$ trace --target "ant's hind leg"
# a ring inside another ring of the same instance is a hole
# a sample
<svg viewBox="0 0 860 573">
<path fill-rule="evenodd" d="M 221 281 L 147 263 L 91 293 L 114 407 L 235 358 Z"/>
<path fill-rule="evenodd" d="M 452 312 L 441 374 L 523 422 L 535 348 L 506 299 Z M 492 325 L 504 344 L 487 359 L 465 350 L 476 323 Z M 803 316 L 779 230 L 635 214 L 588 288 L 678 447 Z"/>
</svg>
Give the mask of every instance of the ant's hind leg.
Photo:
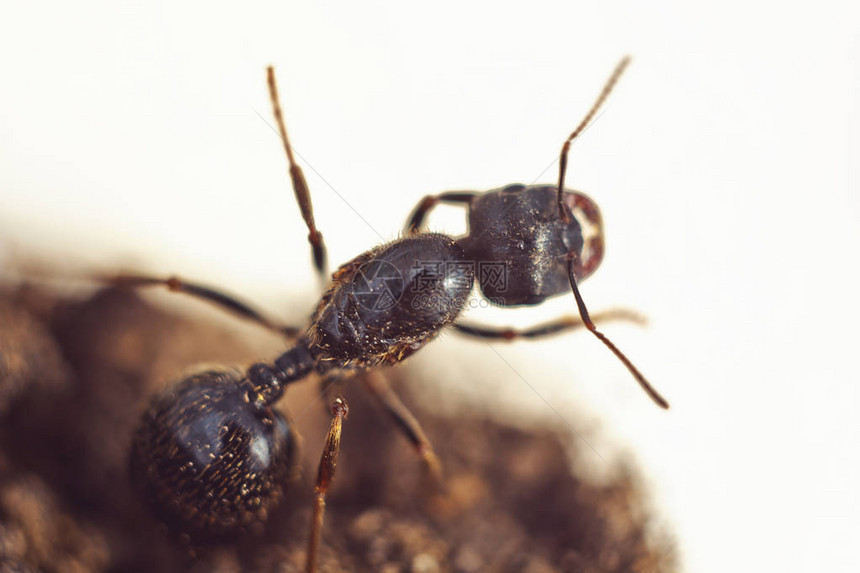
<svg viewBox="0 0 860 573">
<path fill-rule="evenodd" d="M 309 188 L 300 166 L 296 163 L 292 146 L 289 139 L 280 104 L 273 66 L 266 69 L 270 97 L 281 140 L 287 157 L 289 174 L 296 199 L 299 205 L 302 217 L 309 231 L 308 240 L 311 247 L 314 265 L 321 278 L 325 279 L 327 274 L 327 253 L 322 234 L 316 227 L 310 195 Z"/>
<path fill-rule="evenodd" d="M 453 327 L 458 333 L 479 338 L 509 341 L 521 338 L 527 339 L 540 338 L 557 334 L 567 331 L 581 328 L 587 325 L 578 317 L 566 316 L 556 320 L 532 327 L 523 329 L 488 327 L 458 323 L 453 324 Z M 616 309 L 593 314 L 592 319 L 596 322 L 601 322 L 619 320 L 631 322 L 641 325 L 645 324 L 646 320 L 643 316 L 633 311 L 622 309 Z"/>
<path fill-rule="evenodd" d="M 337 397 L 331 406 L 332 420 L 320 462 L 315 487 L 315 494 L 306 561 L 306 573 L 314 573 L 316 565 L 325 511 L 325 498 L 328 488 L 334 477 L 340 446 L 343 422 L 348 415 L 349 409 L 347 404 L 342 397 Z"/>
<path fill-rule="evenodd" d="M 376 399 L 414 447 L 423 460 L 427 473 L 436 486 L 442 483 L 442 471 L 441 464 L 429 440 L 417 419 L 401 401 L 391 388 L 386 379 L 377 369 L 366 373 L 361 377 L 365 387 L 370 393 Z"/>
<path fill-rule="evenodd" d="M 145 275 L 125 274 L 120 275 L 95 277 L 101 283 L 118 287 L 135 288 L 154 286 L 162 286 L 173 292 L 180 292 L 209 302 L 222 309 L 230 312 L 270 330 L 287 337 L 296 337 L 301 329 L 283 325 L 266 317 L 261 313 L 248 305 L 231 296 L 205 286 L 185 281 L 175 277 L 164 279 Z"/>
<path fill-rule="evenodd" d="M 406 234 L 410 235 L 418 233 L 427 215 L 440 203 L 456 204 L 460 203 L 468 205 L 480 193 L 468 191 L 454 191 L 433 195 L 425 196 L 414 209 L 410 216 L 405 230 Z"/>
</svg>

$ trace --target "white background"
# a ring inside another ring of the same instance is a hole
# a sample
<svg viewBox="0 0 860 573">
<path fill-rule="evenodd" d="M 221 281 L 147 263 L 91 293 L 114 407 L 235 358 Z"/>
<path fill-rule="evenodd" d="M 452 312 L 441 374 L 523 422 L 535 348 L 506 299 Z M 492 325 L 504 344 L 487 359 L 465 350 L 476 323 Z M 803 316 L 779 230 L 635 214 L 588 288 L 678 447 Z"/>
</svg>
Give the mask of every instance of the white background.
<svg viewBox="0 0 860 573">
<path fill-rule="evenodd" d="M 705 7 L 663 2 L 531 3 L 515 11 L 491 4 L 435 2 L 424 10 L 372 1 L 315 7 L 307 2 L 221 8 L 209 3 L 149 3 L 136 9 L 111 2 L 6 4 L 0 23 L 0 252 L 63 258 L 72 266 L 131 267 L 216 283 L 297 322 L 313 306 L 317 287 L 265 92 L 264 66 L 275 64 L 292 141 L 304 159 L 318 217 L 335 263 L 396 235 L 406 215 L 424 194 L 450 189 L 487 189 L 511 182 L 555 182 L 557 148 L 586 111 L 621 54 L 631 53 L 635 60 L 595 125 L 575 144 L 567 185 L 587 191 L 601 205 L 606 223 L 608 256 L 582 293 L 592 310 L 623 306 L 639 309 L 652 318 L 648 330 L 615 323 L 604 328 L 673 403 L 668 413 L 654 407 L 610 354 L 585 333 L 538 343 L 487 346 L 448 335 L 412 360 L 419 393 L 482 406 L 524 424 L 561 422 L 522 379 L 526 380 L 607 459 L 627 453 L 643 467 L 656 509 L 678 536 L 685 571 L 858 571 L 859 480 L 857 366 L 858 128 L 859 14 L 848 2 L 717 2 Z M 536 309 L 473 314 L 484 321 L 525 323 L 574 310 L 567 295 Z M 463 219 L 452 210 L 433 225 L 454 232 Z"/>
</svg>

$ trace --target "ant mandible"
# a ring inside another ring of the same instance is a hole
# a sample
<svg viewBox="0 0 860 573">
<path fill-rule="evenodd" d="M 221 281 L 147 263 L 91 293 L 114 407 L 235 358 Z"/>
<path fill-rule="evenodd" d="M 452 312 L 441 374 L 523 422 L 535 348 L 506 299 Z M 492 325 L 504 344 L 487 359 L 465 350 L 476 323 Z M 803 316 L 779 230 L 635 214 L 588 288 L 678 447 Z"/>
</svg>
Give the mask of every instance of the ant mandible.
<svg viewBox="0 0 860 573">
<path fill-rule="evenodd" d="M 245 370 L 211 369 L 188 377 L 156 396 L 143 416 L 133 437 L 130 458 L 131 475 L 161 517 L 194 537 L 224 538 L 242 531 L 252 523 L 263 521 L 283 496 L 283 487 L 295 465 L 295 434 L 289 422 L 273 408 L 288 386 L 316 372 L 329 381 L 360 373 L 368 390 L 380 401 L 421 456 L 431 475 L 441 477 L 439 461 L 418 422 L 393 393 L 377 367 L 398 364 L 450 326 L 465 335 L 503 339 L 542 337 L 584 325 L 620 359 L 651 398 L 664 409 L 669 406 L 632 363 L 595 325 L 580 295 L 578 284 L 596 270 L 603 256 L 601 218 L 596 204 L 583 193 L 563 189 L 569 146 L 592 119 L 630 60 L 625 57 L 616 67 L 590 111 L 562 145 L 558 185 L 512 185 L 485 192 L 449 192 L 423 198 L 409 219 L 406 236 L 361 254 L 337 269 L 305 328 L 283 327 L 236 298 L 191 282 L 128 274 L 102 279 L 112 284 L 131 287 L 160 286 L 201 298 L 293 339 L 295 344 L 270 363 L 256 363 Z M 475 283 L 475 265 L 492 264 L 505 273 L 504 290 L 492 273 L 479 273 L 477 281 L 484 296 L 502 306 L 533 305 L 572 289 L 581 319 L 564 318 L 525 330 L 499 329 L 456 323 Z M 334 475 L 347 404 L 339 395 L 332 404 L 332 420 L 319 466 L 307 557 L 307 572 L 315 571 L 327 491 Z M 308 185 L 293 156 L 279 102 L 273 68 L 268 68 L 268 84 L 274 112 L 287 157 L 291 182 L 306 225 L 316 271 L 325 276 L 326 252 L 322 236 L 315 224 Z M 443 234 L 419 232 L 426 217 L 438 203 L 462 204 L 468 207 L 469 233 L 458 239 Z M 595 314 L 596 319 L 632 318 L 627 312 Z"/>
</svg>

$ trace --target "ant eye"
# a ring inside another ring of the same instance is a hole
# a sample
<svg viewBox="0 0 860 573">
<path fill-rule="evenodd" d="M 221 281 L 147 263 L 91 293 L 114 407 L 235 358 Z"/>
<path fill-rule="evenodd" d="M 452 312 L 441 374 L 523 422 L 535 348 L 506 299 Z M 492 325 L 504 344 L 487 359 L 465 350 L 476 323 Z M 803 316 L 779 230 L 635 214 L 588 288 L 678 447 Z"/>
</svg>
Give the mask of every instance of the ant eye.
<svg viewBox="0 0 860 573">
<path fill-rule="evenodd" d="M 522 192 L 526 187 L 521 184 L 511 184 L 501 189 L 501 192 L 507 194 L 512 194 Z"/>
</svg>

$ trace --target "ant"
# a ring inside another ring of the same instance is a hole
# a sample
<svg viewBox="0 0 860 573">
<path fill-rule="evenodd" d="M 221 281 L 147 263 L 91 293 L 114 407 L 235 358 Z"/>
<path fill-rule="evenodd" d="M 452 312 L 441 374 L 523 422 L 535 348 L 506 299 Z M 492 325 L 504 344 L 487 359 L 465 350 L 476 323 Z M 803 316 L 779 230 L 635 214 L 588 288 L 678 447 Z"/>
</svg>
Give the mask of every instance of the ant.
<svg viewBox="0 0 860 573">
<path fill-rule="evenodd" d="M 507 340 L 547 336 L 583 325 L 616 355 L 652 399 L 664 409 L 668 404 L 630 361 L 595 325 L 582 299 L 578 284 L 595 271 L 603 256 L 602 224 L 598 206 L 586 195 L 563 188 L 570 145 L 595 116 L 630 60 L 626 56 L 616 67 L 590 111 L 561 146 L 558 185 L 510 185 L 485 192 L 448 192 L 425 197 L 411 213 L 404 237 L 365 252 L 339 267 L 304 328 L 281 326 L 236 298 L 191 282 L 125 274 L 102 280 L 127 287 L 162 286 L 206 300 L 294 340 L 293 345 L 270 363 L 256 363 L 243 371 L 221 368 L 195 373 L 155 397 L 143 416 L 131 442 L 130 467 L 132 476 L 164 521 L 176 523 L 189 535 L 219 539 L 231 536 L 264 519 L 282 498 L 284 484 L 295 467 L 296 434 L 287 419 L 272 408 L 289 385 L 316 373 L 329 382 L 360 374 L 372 395 L 380 401 L 421 456 L 429 473 L 441 480 L 441 465 L 419 423 L 399 400 L 376 367 L 398 364 L 449 327 L 466 335 Z M 477 279 L 482 295 L 501 306 L 535 305 L 571 289 L 582 321 L 567 317 L 525 330 L 498 329 L 456 323 Z M 332 420 L 318 470 L 306 565 L 307 572 L 315 571 L 327 493 L 335 472 L 343 424 L 350 409 L 339 395 L 331 405 Z M 321 232 L 316 228 L 308 185 L 294 158 L 281 111 L 273 67 L 267 70 L 270 97 L 287 158 L 292 186 L 306 226 L 316 272 L 326 275 L 326 250 Z M 438 203 L 466 205 L 470 232 L 461 238 L 420 231 L 424 220 Z M 504 273 L 504 289 L 492 273 L 475 273 L 475 264 L 493 264 Z M 599 319 L 632 318 L 621 310 L 594 316 Z"/>
</svg>

